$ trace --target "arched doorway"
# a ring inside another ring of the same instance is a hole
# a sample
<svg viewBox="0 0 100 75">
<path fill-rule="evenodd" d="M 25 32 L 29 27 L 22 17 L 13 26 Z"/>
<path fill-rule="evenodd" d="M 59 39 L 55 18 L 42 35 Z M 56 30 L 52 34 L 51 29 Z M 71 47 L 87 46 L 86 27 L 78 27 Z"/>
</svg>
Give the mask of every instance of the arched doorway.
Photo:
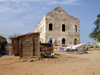
<svg viewBox="0 0 100 75">
<path fill-rule="evenodd" d="M 65 44 L 65 38 L 62 39 L 62 44 Z"/>
<path fill-rule="evenodd" d="M 77 43 L 77 39 L 75 37 L 74 41 L 74 45 L 78 44 Z"/>
<path fill-rule="evenodd" d="M 49 43 L 52 43 L 52 39 L 48 40 L 51 42 Z"/>
</svg>

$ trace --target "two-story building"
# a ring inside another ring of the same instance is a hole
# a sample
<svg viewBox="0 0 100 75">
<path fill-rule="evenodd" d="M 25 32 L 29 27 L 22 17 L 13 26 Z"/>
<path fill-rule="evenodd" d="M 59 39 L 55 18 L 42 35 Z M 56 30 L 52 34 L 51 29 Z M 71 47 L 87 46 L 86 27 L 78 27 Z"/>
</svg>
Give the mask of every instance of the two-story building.
<svg viewBox="0 0 100 75">
<path fill-rule="evenodd" d="M 55 8 L 55 9 L 51 11 L 46 14 L 38 25 L 35 29 L 34 32 L 40 32 L 40 41 L 43 43 L 48 43 L 49 41 L 54 44 L 61 45 L 59 46 L 66 45 L 73 45 L 80 44 L 80 20 L 70 15 L 66 12 L 60 7 L 59 7 Z"/>
</svg>

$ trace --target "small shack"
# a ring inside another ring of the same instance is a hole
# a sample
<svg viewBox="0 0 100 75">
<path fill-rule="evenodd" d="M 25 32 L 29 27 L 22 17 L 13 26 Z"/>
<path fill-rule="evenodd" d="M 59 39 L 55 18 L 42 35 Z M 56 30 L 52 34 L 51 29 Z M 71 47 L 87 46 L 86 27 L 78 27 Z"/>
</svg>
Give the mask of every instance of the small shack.
<svg viewBox="0 0 100 75">
<path fill-rule="evenodd" d="M 30 33 L 26 34 L 20 35 L 13 37 L 11 37 L 13 46 L 13 51 L 15 56 L 26 57 L 34 57 L 35 56 L 40 57 L 40 42 L 39 44 L 40 33 Z"/>
</svg>

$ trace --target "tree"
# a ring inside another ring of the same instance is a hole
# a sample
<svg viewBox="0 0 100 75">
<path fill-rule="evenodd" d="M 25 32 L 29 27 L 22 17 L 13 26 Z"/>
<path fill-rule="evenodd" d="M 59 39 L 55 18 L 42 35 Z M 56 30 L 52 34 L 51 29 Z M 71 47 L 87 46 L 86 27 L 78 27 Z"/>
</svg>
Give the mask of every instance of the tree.
<svg viewBox="0 0 100 75">
<path fill-rule="evenodd" d="M 99 41 L 100 43 L 100 14 L 97 15 L 97 20 L 92 24 L 95 24 L 95 28 L 94 28 L 92 33 L 90 33 L 89 37 L 94 39 L 95 40 Z"/>
<path fill-rule="evenodd" d="M 3 43 L 1 44 L 7 45 L 7 41 L 5 40 L 1 42 Z"/>
</svg>

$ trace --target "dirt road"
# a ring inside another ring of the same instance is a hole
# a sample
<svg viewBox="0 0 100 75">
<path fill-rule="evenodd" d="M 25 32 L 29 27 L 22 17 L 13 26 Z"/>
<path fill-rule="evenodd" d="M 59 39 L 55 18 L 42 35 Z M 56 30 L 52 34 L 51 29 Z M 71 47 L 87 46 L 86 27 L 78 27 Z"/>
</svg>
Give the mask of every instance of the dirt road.
<svg viewBox="0 0 100 75">
<path fill-rule="evenodd" d="M 97 50 L 90 49 L 92 50 L 88 51 L 88 53 L 82 54 L 84 53 L 80 54 L 74 53 L 60 52 L 56 53 L 56 54 L 55 58 L 46 58 L 41 60 L 31 61 L 30 63 L 30 60 L 20 59 L 13 57 L 15 58 L 10 58 L 9 56 L 9 58 L 5 56 L 4 57 L 0 57 L 0 75 L 100 75 L 100 51 L 99 49 Z"/>
</svg>

